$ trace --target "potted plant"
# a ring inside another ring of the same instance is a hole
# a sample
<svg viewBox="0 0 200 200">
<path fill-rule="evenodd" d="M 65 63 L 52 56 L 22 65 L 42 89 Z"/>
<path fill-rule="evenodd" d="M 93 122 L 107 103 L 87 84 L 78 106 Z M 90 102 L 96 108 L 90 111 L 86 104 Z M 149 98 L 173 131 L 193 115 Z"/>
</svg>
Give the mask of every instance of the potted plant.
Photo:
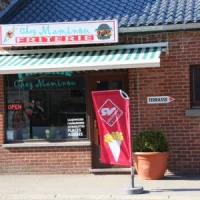
<svg viewBox="0 0 200 200">
<path fill-rule="evenodd" d="M 168 148 L 168 143 L 166 137 L 161 130 L 147 130 L 145 131 L 141 131 L 133 140 L 133 156 L 135 167 L 139 177 L 143 179 L 145 179 L 154 180 L 163 178 L 167 167 L 168 153 L 169 155 Z"/>
</svg>

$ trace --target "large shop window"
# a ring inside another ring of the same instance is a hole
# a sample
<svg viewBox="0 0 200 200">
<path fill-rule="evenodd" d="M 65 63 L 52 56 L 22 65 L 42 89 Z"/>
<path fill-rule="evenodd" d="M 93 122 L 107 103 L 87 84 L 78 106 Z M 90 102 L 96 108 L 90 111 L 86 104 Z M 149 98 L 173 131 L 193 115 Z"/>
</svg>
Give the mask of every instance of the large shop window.
<svg viewBox="0 0 200 200">
<path fill-rule="evenodd" d="M 85 74 L 81 72 L 58 72 L 56 73 L 33 73 L 9 75 L 6 76 L 6 97 L 7 119 L 7 124 L 6 137 L 8 142 L 24 140 L 63 140 L 87 138 L 86 131 L 86 108 L 85 85 Z"/>
<path fill-rule="evenodd" d="M 200 108 L 200 66 L 192 66 L 191 69 L 191 104 L 192 108 Z"/>
</svg>

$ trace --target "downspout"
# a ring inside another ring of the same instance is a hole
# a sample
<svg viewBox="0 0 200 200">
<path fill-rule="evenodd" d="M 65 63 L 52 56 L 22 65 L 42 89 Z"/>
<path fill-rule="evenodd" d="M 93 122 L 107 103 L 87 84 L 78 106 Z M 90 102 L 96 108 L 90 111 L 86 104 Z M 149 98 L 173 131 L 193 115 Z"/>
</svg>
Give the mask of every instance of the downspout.
<svg viewBox="0 0 200 200">
<path fill-rule="evenodd" d="M 139 71 L 138 67 L 136 70 L 137 74 L 136 72 L 137 76 L 136 79 L 137 77 L 137 93 L 138 107 L 138 131 L 140 131 L 140 102 L 139 89 L 139 73 L 138 69 Z"/>
</svg>

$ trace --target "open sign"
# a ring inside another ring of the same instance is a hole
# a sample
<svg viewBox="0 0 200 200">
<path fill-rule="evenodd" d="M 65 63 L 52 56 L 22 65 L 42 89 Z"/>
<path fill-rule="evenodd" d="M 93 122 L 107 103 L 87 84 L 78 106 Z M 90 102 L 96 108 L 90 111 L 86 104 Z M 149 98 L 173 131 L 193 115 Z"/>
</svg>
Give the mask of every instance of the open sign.
<svg viewBox="0 0 200 200">
<path fill-rule="evenodd" d="M 8 111 L 21 110 L 23 109 L 23 105 L 18 103 L 9 103 L 11 104 L 7 104 L 7 109 Z"/>
</svg>

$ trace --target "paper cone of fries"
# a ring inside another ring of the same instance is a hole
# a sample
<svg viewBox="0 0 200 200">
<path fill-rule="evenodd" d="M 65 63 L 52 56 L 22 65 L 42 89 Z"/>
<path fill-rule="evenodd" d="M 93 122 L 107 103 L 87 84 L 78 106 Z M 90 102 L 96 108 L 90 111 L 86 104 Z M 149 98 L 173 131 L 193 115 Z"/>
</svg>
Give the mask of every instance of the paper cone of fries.
<svg viewBox="0 0 200 200">
<path fill-rule="evenodd" d="M 121 132 L 112 132 L 111 134 L 109 133 L 104 136 L 104 141 L 107 142 L 110 148 L 116 162 L 118 161 L 120 153 L 120 149 L 121 143 L 123 139 L 123 136 Z"/>
<path fill-rule="evenodd" d="M 13 38 L 16 28 L 14 27 L 12 27 L 12 29 L 7 31 L 5 35 L 4 41 L 2 42 L 7 42 L 9 40 Z"/>
</svg>

